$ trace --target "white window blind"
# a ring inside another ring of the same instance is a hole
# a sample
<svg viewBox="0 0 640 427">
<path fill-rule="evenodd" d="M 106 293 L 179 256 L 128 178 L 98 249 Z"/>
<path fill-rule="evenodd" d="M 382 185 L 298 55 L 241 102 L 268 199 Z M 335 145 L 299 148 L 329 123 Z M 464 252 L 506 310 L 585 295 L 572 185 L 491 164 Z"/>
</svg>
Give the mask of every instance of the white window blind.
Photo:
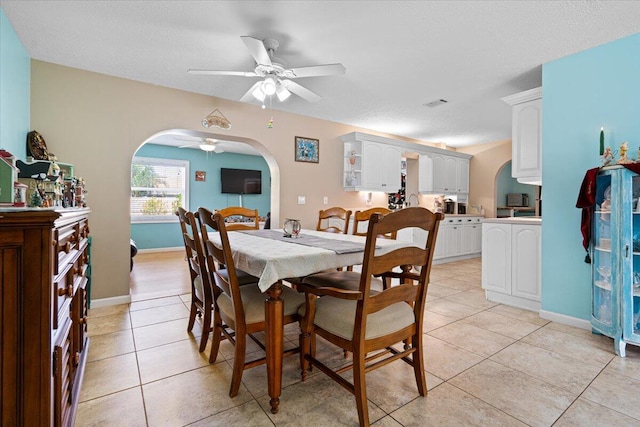
<svg viewBox="0 0 640 427">
<path fill-rule="evenodd" d="M 130 210 L 132 222 L 157 222 L 178 221 L 175 212 L 178 207 L 188 207 L 188 189 L 189 165 L 188 161 L 169 159 L 134 157 L 131 168 L 131 189 Z"/>
</svg>

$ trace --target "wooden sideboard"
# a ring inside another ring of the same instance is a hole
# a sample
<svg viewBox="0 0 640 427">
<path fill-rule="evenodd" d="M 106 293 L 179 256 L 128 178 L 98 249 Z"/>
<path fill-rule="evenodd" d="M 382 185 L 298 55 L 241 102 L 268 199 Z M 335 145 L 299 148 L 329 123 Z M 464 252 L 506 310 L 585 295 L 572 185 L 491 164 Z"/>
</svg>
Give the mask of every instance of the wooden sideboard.
<svg viewBox="0 0 640 427">
<path fill-rule="evenodd" d="M 88 209 L 7 209 L 0 209 L 0 373 L 1 381 L 0 410 L 2 426 L 73 426 L 88 349 L 87 324 L 88 275 L 90 271 Z"/>
</svg>

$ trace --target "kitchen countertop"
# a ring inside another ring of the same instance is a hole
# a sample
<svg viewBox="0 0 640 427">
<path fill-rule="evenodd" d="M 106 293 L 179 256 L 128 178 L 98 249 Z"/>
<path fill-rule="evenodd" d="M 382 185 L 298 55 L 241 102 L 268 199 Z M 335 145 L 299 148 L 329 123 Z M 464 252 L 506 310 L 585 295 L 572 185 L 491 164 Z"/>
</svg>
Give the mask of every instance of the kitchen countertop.
<svg viewBox="0 0 640 427">
<path fill-rule="evenodd" d="M 518 217 L 496 218 L 485 218 L 483 222 L 486 223 L 491 223 L 514 224 L 539 225 L 541 225 L 541 217 L 535 217 L 532 216 L 528 217 Z"/>
</svg>

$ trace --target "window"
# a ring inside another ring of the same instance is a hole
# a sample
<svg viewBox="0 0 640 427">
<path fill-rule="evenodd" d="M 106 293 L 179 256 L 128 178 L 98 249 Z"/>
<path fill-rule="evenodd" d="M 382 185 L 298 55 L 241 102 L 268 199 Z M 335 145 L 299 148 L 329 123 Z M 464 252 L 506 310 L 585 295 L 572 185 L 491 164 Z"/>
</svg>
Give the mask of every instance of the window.
<svg viewBox="0 0 640 427">
<path fill-rule="evenodd" d="M 188 161 L 154 158 L 134 157 L 131 168 L 131 188 L 130 211 L 132 222 L 169 222 L 178 221 L 175 213 L 178 207 L 188 207 L 188 187 L 189 165 Z"/>
</svg>

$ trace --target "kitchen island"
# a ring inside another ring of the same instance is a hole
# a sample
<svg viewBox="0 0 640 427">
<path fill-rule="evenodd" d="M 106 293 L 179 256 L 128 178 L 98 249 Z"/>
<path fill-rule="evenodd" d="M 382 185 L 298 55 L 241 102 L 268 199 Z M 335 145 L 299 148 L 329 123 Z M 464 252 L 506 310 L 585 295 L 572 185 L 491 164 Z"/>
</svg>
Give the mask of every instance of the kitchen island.
<svg viewBox="0 0 640 427">
<path fill-rule="evenodd" d="M 538 312 L 541 307 L 541 217 L 510 217 L 508 218 L 485 218 L 482 227 L 482 286 L 485 291 L 488 300 Z"/>
</svg>

